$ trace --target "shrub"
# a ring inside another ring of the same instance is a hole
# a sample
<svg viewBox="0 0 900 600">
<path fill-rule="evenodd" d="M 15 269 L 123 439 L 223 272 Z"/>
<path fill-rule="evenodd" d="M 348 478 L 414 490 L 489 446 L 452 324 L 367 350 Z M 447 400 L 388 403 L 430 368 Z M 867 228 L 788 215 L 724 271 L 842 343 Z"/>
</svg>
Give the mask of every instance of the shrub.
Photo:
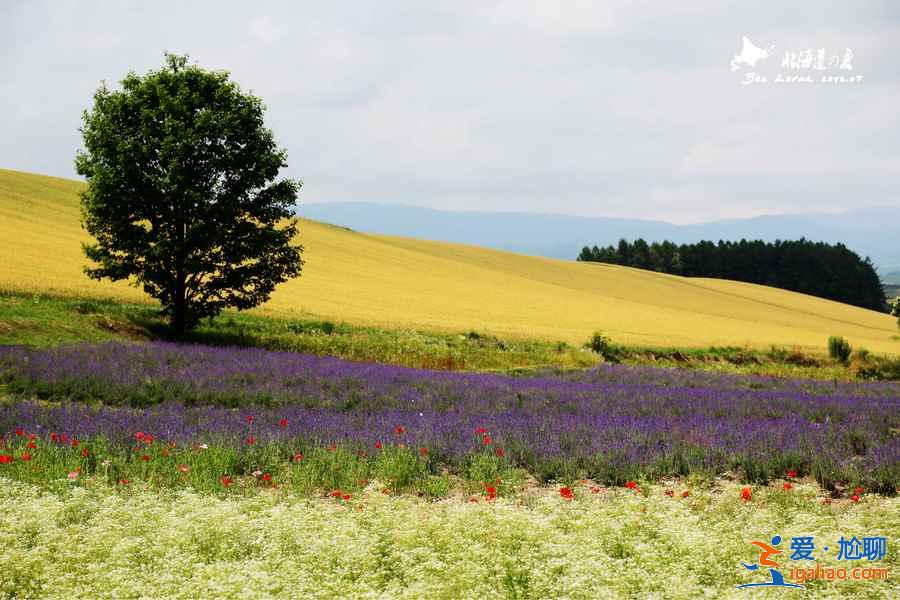
<svg viewBox="0 0 900 600">
<path fill-rule="evenodd" d="M 345 328 L 340 328 L 332 322 L 327 320 L 323 321 L 292 322 L 287 325 L 287 329 L 293 333 L 299 335 L 307 334 L 312 335 L 323 335 L 330 336 L 339 333 L 345 333 Z"/>
<path fill-rule="evenodd" d="M 610 338 L 606 336 L 601 332 L 597 331 L 593 335 L 587 346 L 594 352 L 600 355 L 606 360 L 614 362 L 618 361 L 618 350 L 613 344 Z"/>
<path fill-rule="evenodd" d="M 851 354 L 852 348 L 848 341 L 844 338 L 839 336 L 831 336 L 828 341 L 829 354 L 833 359 L 838 360 L 842 363 L 846 364 L 849 360 Z"/>
<path fill-rule="evenodd" d="M 851 363 L 851 373 L 859 379 L 870 380 L 875 380 L 896 381 L 900 380 L 900 358 L 896 358 L 884 356 L 874 356 L 870 355 L 864 360 L 859 360 L 858 354 Z"/>
</svg>

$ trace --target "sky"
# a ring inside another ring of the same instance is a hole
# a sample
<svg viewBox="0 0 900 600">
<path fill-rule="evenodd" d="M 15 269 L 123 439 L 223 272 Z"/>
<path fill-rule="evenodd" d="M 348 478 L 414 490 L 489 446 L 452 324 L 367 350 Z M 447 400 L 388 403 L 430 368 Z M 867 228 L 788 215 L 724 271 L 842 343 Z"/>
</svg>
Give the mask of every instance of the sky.
<svg viewBox="0 0 900 600">
<path fill-rule="evenodd" d="M 87 0 L 0 0 L 0 167 L 73 178 L 82 111 L 90 107 L 94 90 L 104 81 L 113 86 L 129 71 L 144 72 L 162 66 L 164 52 L 186 53 L 203 68 L 227 70 L 242 87 L 261 97 L 267 106 L 266 122 L 290 157 L 284 175 L 304 180 L 301 202 L 369 201 L 466 210 L 515 211 L 654 219 L 688 223 L 780 213 L 838 212 L 858 206 L 900 206 L 900 2 L 885 1 L 585 1 L 323 2 L 213 1 L 95 2 Z M 815 59 L 822 48 L 825 62 L 813 65 L 802 60 L 807 49 Z M 744 35 L 753 43 L 749 53 L 742 52 Z M 810 77 L 813 81 L 775 81 L 779 78 Z"/>
</svg>

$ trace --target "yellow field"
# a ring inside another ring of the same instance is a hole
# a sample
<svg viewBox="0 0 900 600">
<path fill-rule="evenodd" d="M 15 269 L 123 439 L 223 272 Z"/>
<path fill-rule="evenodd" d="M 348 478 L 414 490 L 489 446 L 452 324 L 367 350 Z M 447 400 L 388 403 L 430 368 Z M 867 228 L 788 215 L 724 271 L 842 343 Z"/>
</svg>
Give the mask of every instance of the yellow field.
<svg viewBox="0 0 900 600">
<path fill-rule="evenodd" d="M 844 335 L 855 346 L 877 352 L 900 354 L 896 323 L 890 316 L 817 298 L 761 286 L 722 280 L 690 279 L 615 266 L 546 259 L 460 245 L 357 233 L 305 220 L 300 226 L 306 264 L 302 277 L 282 285 L 260 311 L 282 315 L 312 315 L 360 324 L 456 331 L 477 330 L 505 336 L 584 342 L 594 330 L 601 329 L 616 341 L 629 344 L 678 346 L 739 345 L 766 347 L 772 344 L 822 350 L 829 335 Z M 143 300 L 143 292 L 122 283 L 94 282 L 81 273 L 85 261 L 79 245 L 88 238 L 79 225 L 78 192 L 83 183 L 0 169 L 0 287 Z"/>
</svg>

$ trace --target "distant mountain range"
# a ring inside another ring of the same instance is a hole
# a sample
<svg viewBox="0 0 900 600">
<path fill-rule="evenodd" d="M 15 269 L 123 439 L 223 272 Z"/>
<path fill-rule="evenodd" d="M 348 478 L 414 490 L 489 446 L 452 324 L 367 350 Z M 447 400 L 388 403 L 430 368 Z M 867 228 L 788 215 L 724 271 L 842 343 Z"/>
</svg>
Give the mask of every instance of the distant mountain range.
<svg viewBox="0 0 900 600">
<path fill-rule="evenodd" d="M 832 243 L 841 242 L 862 256 L 869 256 L 877 267 L 882 281 L 900 283 L 900 207 L 886 207 L 853 209 L 841 214 L 773 215 L 752 218 L 715 221 L 703 224 L 679 225 L 658 221 L 513 212 L 448 211 L 405 205 L 362 202 L 302 204 L 299 213 L 306 218 L 347 227 L 357 231 L 463 243 L 535 255 L 574 260 L 583 246 L 615 244 L 620 238 L 632 239 L 641 237 L 650 242 L 665 239 L 680 243 L 713 240 L 763 239 L 769 241 L 801 238 Z"/>
</svg>

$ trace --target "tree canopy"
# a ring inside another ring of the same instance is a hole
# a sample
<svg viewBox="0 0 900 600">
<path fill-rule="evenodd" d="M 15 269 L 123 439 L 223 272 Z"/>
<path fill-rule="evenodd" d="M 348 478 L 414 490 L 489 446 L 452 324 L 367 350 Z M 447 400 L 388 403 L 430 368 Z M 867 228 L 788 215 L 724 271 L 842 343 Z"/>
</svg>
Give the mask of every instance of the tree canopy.
<svg viewBox="0 0 900 600">
<path fill-rule="evenodd" d="M 616 246 L 583 248 L 576 260 L 609 263 L 686 276 L 721 278 L 760 284 L 804 293 L 884 312 L 886 305 L 883 286 L 869 258 L 863 259 L 842 244 L 830 244 L 805 240 L 766 242 L 760 240 L 720 241 L 716 243 L 709 241 L 677 245 L 668 241 L 649 244 L 641 238 L 631 242 L 621 239 Z"/>
<path fill-rule="evenodd" d="M 83 150 L 76 155 L 76 168 L 89 184 L 81 197 L 83 226 L 96 240 L 83 249 L 96 266 L 84 268 L 90 278 L 129 279 L 160 303 L 178 335 L 228 306 L 245 310 L 266 301 L 277 284 L 299 275 L 302 268 L 302 246 L 291 244 L 297 233 L 294 209 L 301 182 L 289 179 L 276 180 L 280 169 L 286 166 L 287 151 L 277 148 L 272 132 L 263 125 L 264 105 L 258 97 L 242 91 L 226 72 L 208 71 L 188 63 L 187 56 L 166 55 L 164 67 L 141 75 L 131 72 L 121 81 L 121 90 L 109 90 L 104 83 L 95 93 L 93 107 L 83 113 Z"/>
</svg>

